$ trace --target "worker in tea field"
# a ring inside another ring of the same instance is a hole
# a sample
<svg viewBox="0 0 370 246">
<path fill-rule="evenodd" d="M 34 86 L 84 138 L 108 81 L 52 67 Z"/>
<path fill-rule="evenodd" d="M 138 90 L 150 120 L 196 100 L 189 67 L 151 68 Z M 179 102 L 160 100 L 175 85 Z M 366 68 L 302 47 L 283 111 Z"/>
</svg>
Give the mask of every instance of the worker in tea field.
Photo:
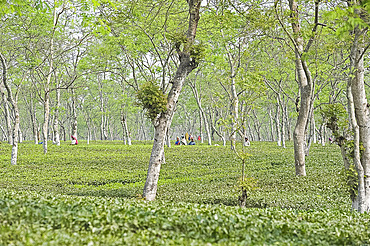
<svg viewBox="0 0 370 246">
<path fill-rule="evenodd" d="M 176 140 L 175 145 L 180 145 L 180 140 L 178 136 L 177 138 L 177 142 Z"/>
<path fill-rule="evenodd" d="M 247 137 L 245 137 L 244 146 L 250 146 L 250 142 Z"/>
<path fill-rule="evenodd" d="M 72 135 L 71 136 L 72 140 L 70 145 L 77 145 L 78 143 L 77 138 Z"/>
<path fill-rule="evenodd" d="M 191 137 L 190 142 L 189 141 L 188 145 L 195 145 L 194 139 Z"/>
<path fill-rule="evenodd" d="M 184 136 L 181 136 L 181 143 L 180 141 L 181 145 L 187 145 L 187 144 L 186 140 Z"/>
</svg>

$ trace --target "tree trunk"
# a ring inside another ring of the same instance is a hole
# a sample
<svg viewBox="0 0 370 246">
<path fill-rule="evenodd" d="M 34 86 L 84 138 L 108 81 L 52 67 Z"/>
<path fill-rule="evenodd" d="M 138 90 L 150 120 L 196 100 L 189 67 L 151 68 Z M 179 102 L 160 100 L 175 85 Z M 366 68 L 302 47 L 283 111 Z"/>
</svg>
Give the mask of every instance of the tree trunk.
<svg viewBox="0 0 370 246">
<path fill-rule="evenodd" d="M 199 135 L 201 139 L 201 143 L 205 142 L 204 141 L 203 136 L 203 134 L 202 127 L 203 129 L 202 124 L 202 114 L 199 109 Z"/>
<path fill-rule="evenodd" d="M 50 112 L 50 86 L 53 69 L 54 63 L 54 37 L 59 17 L 57 14 L 55 7 L 54 6 L 53 13 L 53 27 L 52 34 L 50 39 L 49 54 L 49 68 L 47 76 L 44 87 L 44 97 L 43 101 L 44 105 L 44 120 L 42 130 L 43 141 L 43 145 L 44 153 L 46 154 L 48 150 L 47 148 L 48 134 L 48 128 Z"/>
<path fill-rule="evenodd" d="M 281 146 L 281 131 L 279 113 L 280 115 L 280 105 L 278 104 L 276 104 L 276 112 L 275 116 L 276 128 L 277 144 L 279 146 Z"/>
<path fill-rule="evenodd" d="M 50 111 L 50 104 L 49 97 L 49 93 L 47 90 L 44 95 L 44 120 L 42 128 L 42 136 L 44 153 L 46 154 L 47 152 L 48 131 L 48 127 Z"/>
<path fill-rule="evenodd" d="M 239 106 L 239 101 L 236 90 L 235 79 L 233 78 L 231 78 L 231 93 L 232 97 L 231 106 L 232 124 L 231 143 L 231 149 L 234 149 L 235 147 L 236 141 L 237 127 L 237 123 L 239 116 L 238 112 Z M 233 67 L 232 70 L 231 74 L 234 74 Z"/>
<path fill-rule="evenodd" d="M 161 165 L 164 160 L 164 142 L 167 129 L 171 123 L 173 113 L 175 109 L 184 81 L 188 75 L 197 65 L 197 61 L 194 61 L 190 56 L 190 48 L 194 41 L 199 18 L 199 11 L 201 3 L 201 0 L 188 0 L 190 17 L 189 22 L 189 27 L 187 35 L 187 42 L 182 52 L 178 50 L 180 58 L 180 63 L 172 82 L 172 86 L 167 98 L 167 112 L 161 113 L 157 119 L 153 120 L 155 130 L 154 141 L 150 159 L 147 177 L 143 192 L 143 197 L 147 200 L 151 201 L 155 199 L 157 190 L 157 186 Z"/>
<path fill-rule="evenodd" d="M 7 140 L 9 144 L 12 144 L 12 128 L 11 124 L 12 122 L 10 116 L 9 106 L 8 103 L 7 96 L 3 88 L 2 84 L 0 84 L 0 93 L 2 94 L 2 98 L 4 103 L 4 109 L 5 117 L 7 132 Z M 4 61 L 5 63 L 5 60 Z"/>
<path fill-rule="evenodd" d="M 100 139 L 103 140 L 107 140 L 108 137 L 106 129 L 106 121 L 107 121 L 105 113 L 105 108 L 103 92 L 103 85 L 101 79 L 101 78 L 98 79 L 99 83 L 99 89 L 100 105 L 101 117 L 100 132 L 101 136 Z M 105 74 L 104 75 L 105 77 Z"/>
<path fill-rule="evenodd" d="M 59 127 L 59 116 L 60 98 L 60 90 L 58 87 L 56 90 L 56 105 L 54 113 L 54 120 L 53 129 L 54 135 L 53 144 L 60 146 L 60 142 Z M 56 86 L 59 87 L 59 84 Z"/>
<path fill-rule="evenodd" d="M 304 43 L 300 28 L 299 20 L 299 16 L 298 3 L 294 0 L 289 0 L 289 2 L 291 13 L 291 23 L 294 35 L 295 49 L 295 55 L 296 59 L 295 62 L 296 70 L 300 92 L 300 98 L 301 96 L 300 104 L 299 113 L 295 128 L 293 133 L 294 149 L 295 168 L 297 176 L 306 176 L 305 165 L 305 144 L 306 128 L 311 102 L 312 84 L 312 80 L 310 72 L 308 68 L 306 60 L 301 57 L 304 53 L 303 44 Z"/>
<path fill-rule="evenodd" d="M 268 107 L 269 122 L 270 124 L 270 138 L 272 139 L 269 139 L 273 142 L 275 141 L 274 134 L 274 127 L 273 118 L 271 112 L 271 107 Z"/>
<path fill-rule="evenodd" d="M 171 144 L 170 139 L 171 141 L 170 136 L 170 128 L 167 128 L 166 135 L 166 144 L 168 148 L 171 148 Z M 163 163 L 165 162 L 164 160 Z"/>
<path fill-rule="evenodd" d="M 0 125 L 0 128 L 3 134 L 2 142 L 3 141 L 8 139 L 7 134 L 7 133 L 2 125 Z"/>
<path fill-rule="evenodd" d="M 91 127 L 90 122 L 91 120 L 87 112 L 86 111 L 88 110 L 85 110 L 84 116 L 86 124 L 87 130 L 87 144 L 91 143 L 90 142 L 91 136 L 92 135 L 91 132 Z"/>
<path fill-rule="evenodd" d="M 31 121 L 33 134 L 34 143 L 37 144 L 38 144 L 39 137 L 38 136 L 38 128 L 36 116 L 36 108 L 35 110 L 34 105 L 33 103 L 31 98 L 29 108 Z"/>
<path fill-rule="evenodd" d="M 201 117 L 203 120 L 204 124 L 204 128 L 205 128 L 208 140 L 208 145 L 212 145 L 211 134 L 210 135 L 210 130 L 207 117 L 206 116 L 201 104 L 201 100 L 197 89 L 195 85 L 195 82 L 194 84 L 190 82 L 189 84 L 193 92 L 194 97 L 196 100 L 198 108 L 200 112 Z"/>
<path fill-rule="evenodd" d="M 285 112 L 285 105 L 283 105 L 281 104 L 282 115 L 281 130 L 281 137 L 282 147 L 285 148 L 286 148 L 285 137 L 286 133 L 285 132 L 286 121 Z"/>
<path fill-rule="evenodd" d="M 351 65 L 353 65 L 353 76 L 350 76 L 347 96 L 349 104 L 351 107 L 350 115 L 355 134 L 354 137 L 354 149 L 355 153 L 354 162 L 358 176 L 358 194 L 356 198 L 353 202 L 353 208 L 362 213 L 370 210 L 370 117 L 370 113 L 366 96 L 364 77 L 364 72 L 363 55 L 364 49 L 359 39 L 362 31 L 357 27 L 355 29 L 355 36 L 351 50 Z M 360 158 L 360 142 L 363 146 L 363 152 Z"/>
<path fill-rule="evenodd" d="M 314 116 L 314 111 L 312 114 L 311 124 L 311 128 L 313 140 L 313 143 L 316 144 L 317 142 L 316 128 L 316 124 Z"/>
<path fill-rule="evenodd" d="M 12 134 L 12 145 L 11 160 L 11 164 L 16 166 L 17 162 L 18 144 L 18 137 L 20 121 L 19 118 L 19 111 L 17 101 L 18 93 L 16 93 L 15 98 L 14 98 L 10 87 L 7 82 L 7 68 L 6 61 L 2 53 L 0 53 L 0 60 L 2 65 L 3 71 L 3 84 L 7 92 L 7 98 L 10 103 L 11 103 L 14 114 L 14 124 Z"/>
<path fill-rule="evenodd" d="M 255 110 L 252 111 L 254 117 L 253 124 L 255 131 L 255 132 L 257 135 L 257 141 L 261 141 L 261 137 L 260 130 L 261 125 L 256 114 Z"/>
<path fill-rule="evenodd" d="M 126 117 L 124 110 L 125 109 L 122 109 L 121 114 L 121 122 L 124 134 L 125 144 L 131 145 L 131 137 L 129 132 L 128 129 Z"/>
<path fill-rule="evenodd" d="M 19 143 L 22 143 L 23 141 L 23 136 L 24 138 L 23 133 L 20 127 L 19 128 L 18 132 L 19 138 Z"/>
<path fill-rule="evenodd" d="M 71 135 L 77 139 L 78 139 L 77 136 L 77 118 L 76 101 L 75 103 L 76 99 L 73 90 L 71 90 L 72 108 L 71 106 L 72 114 L 71 131 Z"/>
<path fill-rule="evenodd" d="M 320 128 L 320 133 L 321 145 L 324 146 L 325 146 L 326 138 L 326 132 L 325 123 L 323 123 Z"/>
</svg>

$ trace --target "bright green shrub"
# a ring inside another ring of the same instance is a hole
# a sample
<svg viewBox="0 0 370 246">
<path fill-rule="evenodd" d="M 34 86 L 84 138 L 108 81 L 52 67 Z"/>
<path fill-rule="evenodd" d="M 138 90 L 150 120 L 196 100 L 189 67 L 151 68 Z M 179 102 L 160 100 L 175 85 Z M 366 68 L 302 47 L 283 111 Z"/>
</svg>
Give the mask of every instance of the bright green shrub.
<svg viewBox="0 0 370 246">
<path fill-rule="evenodd" d="M 142 107 L 146 110 L 147 117 L 151 119 L 152 121 L 159 115 L 157 114 L 164 113 L 167 109 L 167 98 L 160 88 L 152 82 L 146 82 L 137 93 L 136 96 L 138 100 L 138 105 Z"/>
<path fill-rule="evenodd" d="M 0 245 L 40 245 L 45 244 L 70 245 L 204 245 L 208 243 L 220 245 L 364 245 L 370 244 L 369 215 L 339 210 L 309 211 L 302 211 L 278 209 L 241 209 L 237 207 L 215 206 L 185 203 L 154 202 L 148 203 L 140 201 L 111 198 L 63 196 L 45 193 L 38 194 L 31 192 L 12 192 L 0 190 Z"/>
</svg>

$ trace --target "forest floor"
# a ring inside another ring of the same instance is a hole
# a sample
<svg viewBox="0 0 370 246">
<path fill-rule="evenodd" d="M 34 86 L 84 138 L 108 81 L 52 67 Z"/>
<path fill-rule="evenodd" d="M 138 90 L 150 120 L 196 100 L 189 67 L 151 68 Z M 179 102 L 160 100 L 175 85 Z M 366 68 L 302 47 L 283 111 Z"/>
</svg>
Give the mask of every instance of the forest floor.
<svg viewBox="0 0 370 246">
<path fill-rule="evenodd" d="M 295 177 L 292 143 L 288 142 L 286 150 L 271 142 L 253 142 L 246 150 L 251 155 L 246 161 L 246 175 L 258 181 L 256 190 L 249 192 L 246 208 L 239 208 L 237 180 L 241 175 L 241 162 L 229 147 L 201 145 L 191 146 L 175 146 L 165 149 L 166 163 L 162 165 L 158 187 L 157 201 L 148 203 L 142 200 L 141 193 L 145 182 L 152 142 L 133 142 L 133 146 L 126 146 L 120 141 L 91 141 L 89 145 L 80 140 L 78 146 L 71 146 L 66 142 L 59 146 L 49 145 L 48 155 L 43 154 L 42 146 L 26 142 L 19 145 L 18 165 L 10 166 L 11 146 L 4 143 L 0 145 L 0 245 L 107 245 L 204 245 L 208 244 L 227 245 L 370 245 L 370 214 L 359 214 L 352 211 L 339 148 L 334 145 L 322 146 L 314 143 L 306 160 L 307 177 Z"/>
</svg>

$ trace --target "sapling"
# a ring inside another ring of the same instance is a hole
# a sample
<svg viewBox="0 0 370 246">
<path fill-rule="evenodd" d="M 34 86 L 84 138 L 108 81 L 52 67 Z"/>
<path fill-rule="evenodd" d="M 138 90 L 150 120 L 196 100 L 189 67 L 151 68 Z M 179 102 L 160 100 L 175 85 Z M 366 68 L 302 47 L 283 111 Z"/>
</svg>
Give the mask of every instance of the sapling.
<svg viewBox="0 0 370 246">
<path fill-rule="evenodd" d="M 249 175 L 246 175 L 246 160 L 250 158 L 252 155 L 246 151 L 244 144 L 242 144 L 242 146 L 240 150 L 239 151 L 236 144 L 234 148 L 233 147 L 233 151 L 236 155 L 241 161 L 242 163 L 242 174 L 240 178 L 239 178 L 237 182 L 236 189 L 238 192 L 241 191 L 241 193 L 238 200 L 239 200 L 239 206 L 241 207 L 245 207 L 248 196 L 249 193 L 257 189 L 257 181 L 254 177 L 249 177 Z"/>
</svg>

